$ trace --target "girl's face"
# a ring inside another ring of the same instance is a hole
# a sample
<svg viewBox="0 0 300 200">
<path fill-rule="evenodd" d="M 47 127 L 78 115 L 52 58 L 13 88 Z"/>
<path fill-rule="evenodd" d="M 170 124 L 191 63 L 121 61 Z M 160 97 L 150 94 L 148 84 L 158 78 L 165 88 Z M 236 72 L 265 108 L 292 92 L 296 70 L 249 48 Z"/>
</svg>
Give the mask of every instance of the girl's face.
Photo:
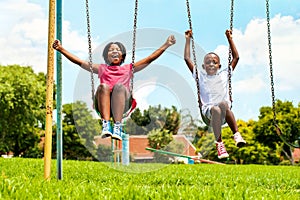
<svg viewBox="0 0 300 200">
<path fill-rule="evenodd" d="M 117 44 L 113 44 L 109 47 L 108 54 L 108 60 L 111 66 L 112 65 L 120 65 L 121 62 L 123 57 L 122 56 L 122 52 L 120 48 Z"/>
<path fill-rule="evenodd" d="M 210 75 L 214 75 L 216 74 L 220 67 L 220 61 L 218 56 L 214 54 L 207 54 L 204 59 L 204 62 L 203 67 L 209 76 Z"/>
</svg>

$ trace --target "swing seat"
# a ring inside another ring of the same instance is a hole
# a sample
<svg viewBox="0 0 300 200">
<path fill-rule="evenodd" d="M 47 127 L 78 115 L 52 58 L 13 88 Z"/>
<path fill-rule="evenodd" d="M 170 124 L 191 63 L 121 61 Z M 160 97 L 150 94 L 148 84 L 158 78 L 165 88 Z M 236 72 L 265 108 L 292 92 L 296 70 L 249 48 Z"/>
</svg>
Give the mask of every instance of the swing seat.
<svg viewBox="0 0 300 200">
<path fill-rule="evenodd" d="M 137 102 L 135 98 L 132 98 L 131 101 L 131 105 L 128 111 L 123 114 L 123 118 L 124 118 L 128 117 L 131 113 L 136 107 L 137 106 Z"/>
</svg>

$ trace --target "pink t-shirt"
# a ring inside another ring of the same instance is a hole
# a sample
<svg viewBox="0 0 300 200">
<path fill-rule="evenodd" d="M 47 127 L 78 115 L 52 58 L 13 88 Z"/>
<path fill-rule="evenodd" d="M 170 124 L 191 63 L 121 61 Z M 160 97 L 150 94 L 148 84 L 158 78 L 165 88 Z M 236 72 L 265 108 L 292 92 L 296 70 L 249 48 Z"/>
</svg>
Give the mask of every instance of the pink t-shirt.
<svg viewBox="0 0 300 200">
<path fill-rule="evenodd" d="M 124 85 L 128 90 L 129 92 L 130 88 L 130 81 L 132 77 L 132 64 L 125 64 L 121 66 L 110 66 L 106 64 L 100 64 L 99 68 L 98 69 L 98 76 L 100 80 L 100 83 L 104 83 L 108 85 L 109 85 L 111 91 L 113 89 L 114 85 L 119 83 L 120 84 Z"/>
</svg>

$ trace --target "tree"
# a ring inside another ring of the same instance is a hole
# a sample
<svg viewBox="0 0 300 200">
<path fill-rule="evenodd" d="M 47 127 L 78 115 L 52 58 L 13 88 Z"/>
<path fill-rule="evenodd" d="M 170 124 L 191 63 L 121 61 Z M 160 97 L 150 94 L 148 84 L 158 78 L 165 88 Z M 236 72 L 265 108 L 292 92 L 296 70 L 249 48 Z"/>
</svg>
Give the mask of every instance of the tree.
<svg viewBox="0 0 300 200">
<path fill-rule="evenodd" d="M 283 153 L 283 156 L 287 157 L 293 165 L 293 159 L 292 154 L 293 148 L 292 148 L 285 144 L 283 142 L 276 133 L 275 127 L 273 123 L 273 111 L 271 107 L 262 107 L 260 110 L 259 120 L 253 130 L 256 134 L 256 140 L 269 147 L 275 152 Z M 300 104 L 298 104 L 298 108 L 295 108 L 292 103 L 288 101 L 284 102 L 277 100 L 275 103 L 277 123 L 279 126 L 283 134 L 283 136 L 288 142 L 295 143 L 299 142 L 300 136 L 300 118 L 299 120 L 300 114 Z"/>
<path fill-rule="evenodd" d="M 194 144 L 196 144 L 201 137 L 207 132 L 209 127 L 205 125 L 202 121 L 198 119 L 194 119 L 193 117 L 188 110 L 182 110 L 181 113 L 180 128 L 179 132 L 183 134 Z M 205 126 L 202 126 L 203 125 Z"/>
<path fill-rule="evenodd" d="M 166 120 L 165 124 L 163 128 L 170 131 L 173 135 L 176 135 L 178 131 L 180 123 L 180 115 L 177 110 L 175 106 L 172 106 L 171 110 L 169 109 L 165 109 L 166 113 Z"/>
<path fill-rule="evenodd" d="M 240 148 L 236 147 L 235 143 L 233 139 L 233 134 L 229 127 L 224 128 L 222 133 L 222 137 L 225 144 L 228 152 L 230 156 L 230 160 L 234 160 L 235 163 L 254 164 L 264 164 L 269 163 L 275 164 L 279 162 L 279 157 L 271 148 L 256 140 L 256 134 L 253 130 L 257 123 L 256 121 L 250 120 L 247 122 L 241 121 L 243 120 L 238 120 L 237 122 L 240 132 L 247 143 L 246 146 Z"/>
<path fill-rule="evenodd" d="M 45 93 L 46 85 L 46 78 L 43 73 L 35 74 L 31 67 L 23 67 L 16 65 L 11 65 L 7 66 L 0 66 L 0 145 L 0 153 L 5 153 L 10 151 L 14 152 L 14 156 L 18 156 L 22 155 L 26 157 L 40 157 L 41 150 L 39 146 L 40 137 L 43 133 L 41 130 L 44 125 L 45 107 L 46 91 Z"/>
<path fill-rule="evenodd" d="M 233 134 L 228 126 L 222 127 L 222 139 L 225 145 L 226 149 L 229 154 L 228 160 L 234 161 L 234 163 L 255 164 L 278 163 L 279 157 L 271 148 L 261 143 L 255 139 L 256 135 L 253 128 L 257 122 L 250 120 L 247 122 L 240 120 L 236 120 L 240 131 L 247 143 L 246 146 L 240 148 L 236 147 L 235 143 L 233 139 Z M 204 127 L 201 131 L 200 128 L 197 134 L 200 139 L 198 141 L 195 145 L 197 148 L 197 152 L 199 152 L 206 158 L 212 160 L 218 160 L 217 155 L 217 151 L 214 143 L 215 139 L 214 134 L 207 131 L 206 132 Z"/>
<path fill-rule="evenodd" d="M 172 133 L 169 132 L 169 130 L 163 129 L 157 129 L 150 131 L 148 135 L 148 142 L 150 147 L 156 149 L 162 149 L 166 147 L 173 139 L 173 137 Z"/>
<path fill-rule="evenodd" d="M 172 109 L 167 108 L 163 108 L 159 105 L 155 107 L 149 106 L 148 110 L 144 110 L 142 115 L 142 111 L 138 108 L 131 114 L 130 119 L 127 120 L 126 125 L 126 132 L 127 132 L 131 135 L 146 135 L 151 131 L 157 129 L 161 129 L 163 128 L 169 130 L 173 134 L 177 134 L 179 128 L 180 122 L 180 115 L 177 110 L 176 107 L 172 106 Z"/>
<path fill-rule="evenodd" d="M 63 105 L 63 109 L 62 111 L 64 116 L 62 121 L 63 131 L 63 155 L 64 159 L 85 159 L 83 160 L 92 159 L 96 154 L 96 148 L 93 143 L 94 141 L 94 136 L 99 135 L 100 131 L 100 127 L 99 120 L 93 118 L 91 111 L 87 107 L 85 103 L 80 101 L 71 104 L 67 104 Z M 53 156 L 57 155 L 56 154 L 56 132 L 53 132 Z"/>
</svg>

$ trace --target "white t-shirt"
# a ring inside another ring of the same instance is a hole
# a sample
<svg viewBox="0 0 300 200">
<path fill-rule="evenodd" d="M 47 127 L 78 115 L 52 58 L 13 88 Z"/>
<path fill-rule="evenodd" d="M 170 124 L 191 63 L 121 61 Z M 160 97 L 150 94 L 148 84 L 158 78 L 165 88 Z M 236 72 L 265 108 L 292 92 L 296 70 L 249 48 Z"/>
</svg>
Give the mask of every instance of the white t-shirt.
<svg viewBox="0 0 300 200">
<path fill-rule="evenodd" d="M 218 71 L 216 75 L 208 75 L 206 72 L 200 71 L 199 83 L 200 89 L 200 94 L 202 105 L 202 112 L 205 114 L 209 111 L 212 106 L 217 105 L 222 101 L 226 101 L 227 102 L 229 107 L 231 107 L 231 102 L 229 96 L 228 72 L 228 68 L 226 68 L 219 71 Z M 194 67 L 193 76 L 195 79 L 196 77 L 195 68 Z"/>
</svg>

